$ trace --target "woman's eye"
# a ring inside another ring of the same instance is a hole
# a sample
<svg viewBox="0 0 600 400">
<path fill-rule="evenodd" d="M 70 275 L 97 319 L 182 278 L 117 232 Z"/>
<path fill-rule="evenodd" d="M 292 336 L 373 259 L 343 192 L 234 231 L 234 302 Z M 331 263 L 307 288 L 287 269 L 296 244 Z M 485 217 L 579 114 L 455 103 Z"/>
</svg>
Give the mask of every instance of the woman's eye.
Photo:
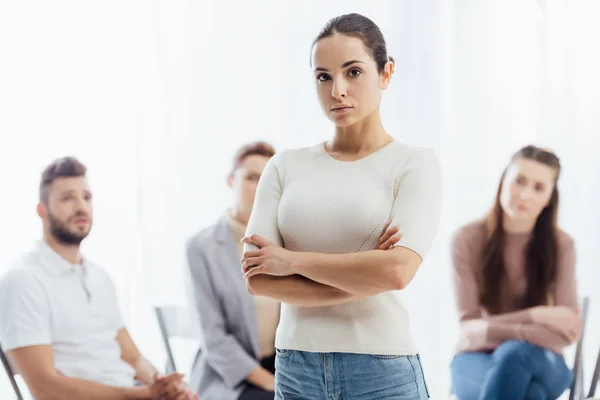
<svg viewBox="0 0 600 400">
<path fill-rule="evenodd" d="M 323 73 L 323 74 L 318 75 L 317 78 L 318 81 L 323 82 L 329 80 L 330 78 L 328 74 Z"/>
<path fill-rule="evenodd" d="M 361 71 L 357 69 L 353 69 L 349 71 L 349 75 L 352 77 L 356 77 L 360 75 L 361 73 Z"/>
</svg>

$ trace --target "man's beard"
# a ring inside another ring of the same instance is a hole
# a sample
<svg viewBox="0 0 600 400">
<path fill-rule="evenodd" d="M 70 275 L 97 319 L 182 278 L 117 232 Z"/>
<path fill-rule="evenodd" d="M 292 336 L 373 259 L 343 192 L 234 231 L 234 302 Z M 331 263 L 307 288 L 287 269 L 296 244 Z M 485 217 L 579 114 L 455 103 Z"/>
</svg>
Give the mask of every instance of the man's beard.
<svg viewBox="0 0 600 400">
<path fill-rule="evenodd" d="M 90 228 L 87 232 L 75 233 L 69 230 L 67 224 L 64 223 L 50 213 L 49 212 L 48 217 L 49 217 L 50 229 L 51 234 L 60 242 L 66 245 L 79 245 L 88 235 L 91 229 L 91 223 Z M 86 215 L 79 213 L 71 218 L 75 218 Z"/>
</svg>

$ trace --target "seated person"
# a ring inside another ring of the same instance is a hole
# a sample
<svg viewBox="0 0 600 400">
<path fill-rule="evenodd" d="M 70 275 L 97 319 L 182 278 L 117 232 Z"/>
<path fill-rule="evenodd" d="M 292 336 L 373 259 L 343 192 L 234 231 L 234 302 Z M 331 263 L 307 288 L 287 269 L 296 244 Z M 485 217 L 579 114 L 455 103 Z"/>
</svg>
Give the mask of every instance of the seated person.
<svg viewBox="0 0 600 400">
<path fill-rule="evenodd" d="M 559 160 L 553 153 L 533 146 L 526 146 L 515 154 L 502 176 L 494 206 L 485 218 L 471 223 L 458 230 L 453 239 L 452 252 L 455 291 L 461 324 L 461 335 L 457 352 L 451 364 L 453 390 L 459 400 L 504 399 L 518 400 L 531 399 L 556 399 L 572 382 L 572 372 L 562 356 L 563 349 L 576 341 L 581 331 L 575 275 L 575 248 L 573 239 L 557 226 L 559 198 L 557 183 L 561 168 Z"/>
<path fill-rule="evenodd" d="M 263 141 L 245 145 L 237 151 L 227 182 L 232 191 L 232 205 L 214 225 L 202 230 L 187 243 L 187 255 L 192 281 L 193 303 L 199 314 L 205 344 L 195 363 L 191 376 L 191 386 L 203 394 L 203 399 L 228 400 L 259 400 L 274 399 L 274 338 L 279 319 L 280 307 L 278 301 L 248 294 L 241 274 L 242 240 L 253 205 L 257 185 L 267 161 L 276 153 L 273 147 Z"/>
<path fill-rule="evenodd" d="M 88 399 L 92 400 L 139 399 L 193 399 L 197 398 L 182 381 L 183 376 L 179 374 L 163 376 L 142 356 L 132 340 L 122 320 L 114 287 L 107 273 L 80 255 L 80 244 L 89 234 L 92 224 L 92 197 L 86 177 L 86 167 L 74 158 L 57 159 L 43 171 L 40 187 L 40 201 L 36 210 L 43 223 L 43 240 L 0 280 L 0 342 L 16 372 L 20 373 L 35 399 Z"/>
</svg>

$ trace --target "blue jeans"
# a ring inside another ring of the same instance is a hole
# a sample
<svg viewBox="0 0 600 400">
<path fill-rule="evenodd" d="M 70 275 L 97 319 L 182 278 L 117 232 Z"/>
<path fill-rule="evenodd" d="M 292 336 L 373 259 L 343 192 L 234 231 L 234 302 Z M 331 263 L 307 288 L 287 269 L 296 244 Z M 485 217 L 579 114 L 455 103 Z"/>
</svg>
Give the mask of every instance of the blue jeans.
<svg viewBox="0 0 600 400">
<path fill-rule="evenodd" d="M 429 398 L 419 356 L 383 356 L 347 353 L 315 353 L 302 351 L 277 349 L 276 362 L 276 387 L 275 400 L 423 400 Z"/>
<path fill-rule="evenodd" d="M 459 400 L 493 400 L 498 399 L 525 400 L 553 400 L 558 398 L 570 385 L 573 379 L 572 372 L 565 362 L 563 357 L 549 350 L 543 349 L 522 341 L 511 340 L 504 343 L 491 353 L 472 352 L 459 354 L 454 357 L 451 364 L 452 382 L 453 390 Z"/>
</svg>

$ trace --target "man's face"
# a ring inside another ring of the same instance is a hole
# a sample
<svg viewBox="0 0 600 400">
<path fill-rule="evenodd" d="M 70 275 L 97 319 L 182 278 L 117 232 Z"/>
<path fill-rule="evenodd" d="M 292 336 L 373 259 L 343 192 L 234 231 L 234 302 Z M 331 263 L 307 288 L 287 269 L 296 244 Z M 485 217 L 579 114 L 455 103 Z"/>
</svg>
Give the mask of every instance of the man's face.
<svg viewBox="0 0 600 400">
<path fill-rule="evenodd" d="M 55 239 L 67 245 L 79 245 L 84 238 L 89 234 L 92 226 L 93 218 L 92 195 L 90 191 L 86 177 L 82 176 L 80 177 L 63 177 L 55 179 L 49 189 L 47 201 L 40 203 L 39 213 L 44 222 L 44 226 L 48 233 L 52 235 Z"/>
</svg>

